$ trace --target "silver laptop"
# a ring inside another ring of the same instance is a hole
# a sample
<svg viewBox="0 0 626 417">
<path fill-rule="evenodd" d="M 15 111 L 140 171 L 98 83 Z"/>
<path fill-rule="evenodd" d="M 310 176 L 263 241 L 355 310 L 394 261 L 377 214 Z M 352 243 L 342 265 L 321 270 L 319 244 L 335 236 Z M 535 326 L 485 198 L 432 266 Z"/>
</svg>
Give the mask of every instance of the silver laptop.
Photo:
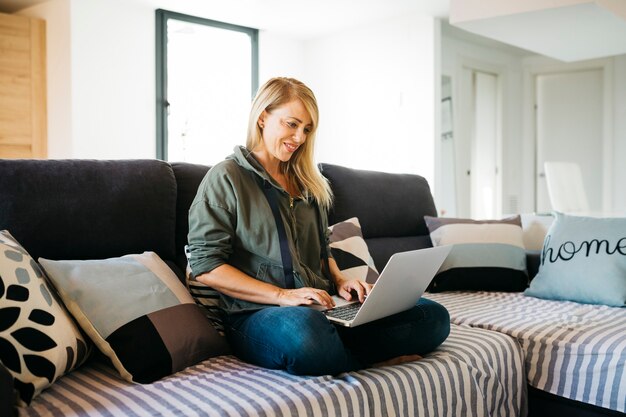
<svg viewBox="0 0 626 417">
<path fill-rule="evenodd" d="M 407 310 L 415 305 L 426 289 L 451 250 L 451 245 L 436 247 L 397 253 L 392 256 L 384 268 L 371 291 L 362 304 L 358 301 L 347 301 L 338 296 L 332 296 L 336 304 L 331 310 L 319 305 L 313 305 L 312 308 L 322 311 L 330 321 L 348 327 L 353 327 L 394 314 Z"/>
</svg>

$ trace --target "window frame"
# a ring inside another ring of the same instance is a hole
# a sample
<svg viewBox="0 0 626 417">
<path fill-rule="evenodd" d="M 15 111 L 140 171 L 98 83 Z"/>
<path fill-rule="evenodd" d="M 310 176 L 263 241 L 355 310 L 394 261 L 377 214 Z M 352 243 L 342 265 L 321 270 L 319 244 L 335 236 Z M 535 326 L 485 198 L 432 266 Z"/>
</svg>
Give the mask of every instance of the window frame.
<svg viewBox="0 0 626 417">
<path fill-rule="evenodd" d="M 155 52 L 156 62 L 156 159 L 168 161 L 168 117 L 169 103 L 167 95 L 167 24 L 170 19 L 209 26 L 221 29 L 230 30 L 247 34 L 251 41 L 251 91 L 253 96 L 258 88 L 259 79 L 258 70 L 258 29 L 251 28 L 184 14 L 157 8 L 155 12 L 156 18 L 156 48 Z"/>
</svg>

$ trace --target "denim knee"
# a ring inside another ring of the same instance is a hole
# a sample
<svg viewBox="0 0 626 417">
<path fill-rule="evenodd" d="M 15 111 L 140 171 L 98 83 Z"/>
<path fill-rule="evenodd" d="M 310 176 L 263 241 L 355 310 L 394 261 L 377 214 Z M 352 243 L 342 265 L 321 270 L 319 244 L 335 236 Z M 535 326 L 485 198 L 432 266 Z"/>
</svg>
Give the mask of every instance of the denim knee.
<svg viewBox="0 0 626 417">
<path fill-rule="evenodd" d="M 450 331 L 450 318 L 448 310 L 442 305 L 429 299 L 421 298 L 417 305 L 423 312 L 431 330 L 430 335 L 430 340 L 432 344 L 431 350 L 433 350 L 445 341 L 449 335 Z"/>
<path fill-rule="evenodd" d="M 346 371 L 360 369 L 361 365 L 344 346 L 334 327 L 321 312 L 305 307 L 270 307 L 233 321 L 227 329 L 227 335 L 236 355 L 245 360 L 258 365 L 274 369 L 284 369 L 293 374 L 302 375 L 317 375 L 336 374 Z"/>
<path fill-rule="evenodd" d="M 344 346 L 334 326 L 318 311 L 304 307 L 296 307 L 286 315 L 290 318 L 280 325 L 287 328 L 279 330 L 284 336 L 283 352 L 285 369 L 290 373 L 298 375 L 316 375 L 337 374 L 345 371 L 354 370 L 359 367 Z"/>
</svg>

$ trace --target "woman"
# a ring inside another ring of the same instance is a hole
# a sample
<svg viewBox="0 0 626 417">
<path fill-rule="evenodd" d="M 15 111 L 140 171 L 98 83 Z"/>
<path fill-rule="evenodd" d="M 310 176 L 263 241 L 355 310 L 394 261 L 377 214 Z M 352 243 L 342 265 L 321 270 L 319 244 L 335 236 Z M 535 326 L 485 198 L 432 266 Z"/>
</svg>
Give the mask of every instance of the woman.
<svg viewBox="0 0 626 417">
<path fill-rule="evenodd" d="M 318 119 L 318 108 L 313 92 L 301 82 L 288 78 L 273 78 L 260 88 L 253 102 L 250 114 L 246 147 L 236 147 L 233 155 L 212 168 L 203 180 L 190 210 L 189 221 L 190 265 L 196 280 L 219 291 L 224 312 L 226 335 L 236 355 L 246 361 L 272 369 L 285 369 L 292 374 L 307 375 L 335 374 L 369 366 L 413 360 L 437 347 L 449 334 L 449 315 L 443 306 L 424 299 L 410 310 L 353 328 L 334 327 L 319 311 L 305 307 L 315 303 L 331 308 L 334 304 L 330 294 L 335 291 L 346 300 L 356 297 L 362 302 L 371 289 L 371 285 L 359 280 L 349 280 L 340 271 L 330 254 L 325 233 L 327 226 L 326 214 L 332 200 L 331 189 L 314 164 L 314 142 Z"/>
</svg>

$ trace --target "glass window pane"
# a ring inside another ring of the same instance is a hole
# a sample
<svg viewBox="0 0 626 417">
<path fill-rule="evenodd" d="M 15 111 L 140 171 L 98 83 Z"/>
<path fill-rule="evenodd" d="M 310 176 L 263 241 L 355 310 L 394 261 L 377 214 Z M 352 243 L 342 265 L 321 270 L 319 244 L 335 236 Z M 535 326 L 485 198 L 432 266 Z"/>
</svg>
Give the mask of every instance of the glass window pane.
<svg viewBox="0 0 626 417">
<path fill-rule="evenodd" d="M 177 20 L 169 19 L 167 23 L 167 95 L 169 106 L 167 139 L 168 143 L 168 161 L 183 161 L 213 165 L 231 153 L 234 146 L 245 144 L 247 120 L 251 98 L 251 73 L 252 69 L 251 54 L 252 43 L 249 35 L 245 33 Z"/>
</svg>

